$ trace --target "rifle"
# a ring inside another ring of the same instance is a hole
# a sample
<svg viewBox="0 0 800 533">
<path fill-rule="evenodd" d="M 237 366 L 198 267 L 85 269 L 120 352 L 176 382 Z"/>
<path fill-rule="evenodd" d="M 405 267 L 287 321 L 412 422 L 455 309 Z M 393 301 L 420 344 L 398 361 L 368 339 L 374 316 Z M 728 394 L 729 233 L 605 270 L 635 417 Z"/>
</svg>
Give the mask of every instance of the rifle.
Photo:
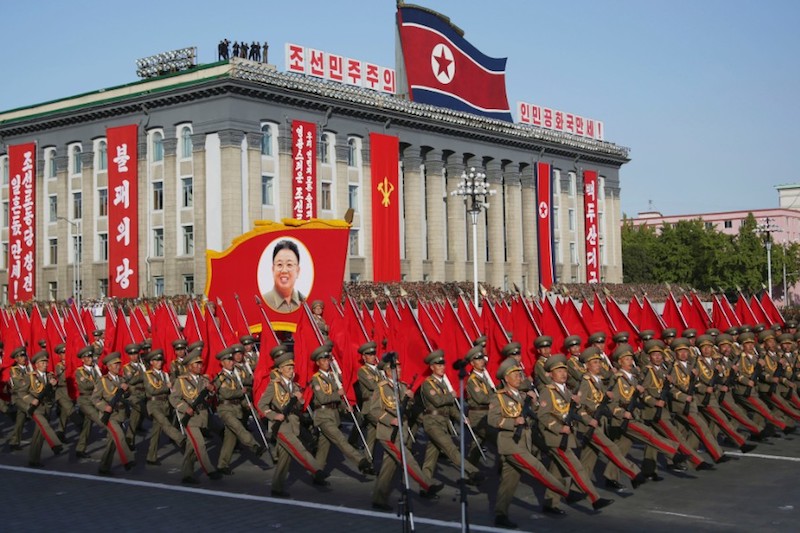
<svg viewBox="0 0 800 533">
<path fill-rule="evenodd" d="M 41 403 L 44 399 L 54 394 L 55 390 L 51 383 L 48 378 L 41 393 L 37 395 L 33 395 L 35 399 L 40 402 L 36 405 L 31 404 L 27 410 L 27 415 L 32 416 L 36 409 Z"/>
<path fill-rule="evenodd" d="M 127 391 L 123 390 L 121 385 L 127 381 L 121 376 L 117 376 L 120 380 L 120 385 L 118 385 L 116 391 L 108 403 L 111 408 L 111 412 L 104 411 L 101 416 L 101 421 L 104 427 L 108 424 L 111 415 L 119 402 Z"/>
<path fill-rule="evenodd" d="M 210 392 L 207 388 L 203 388 L 193 402 L 189 406 L 193 412 L 202 404 L 205 403 L 206 399 L 210 393 Z M 179 418 L 179 422 L 181 426 L 185 427 L 192 415 L 184 414 Z"/>
<path fill-rule="evenodd" d="M 611 418 L 612 414 L 608 406 L 610 399 L 608 395 L 608 390 L 603 394 L 603 398 L 594 412 L 592 418 L 599 424 L 602 418 Z M 591 441 L 596 428 L 590 424 L 580 443 L 580 448 L 584 447 Z"/>
<path fill-rule="evenodd" d="M 573 400 L 570 401 L 569 410 L 567 416 L 564 421 L 564 424 L 572 429 L 574 421 L 579 420 L 578 409 L 578 404 Z M 563 451 L 567 451 L 568 444 L 569 434 L 562 434 L 560 443 L 559 448 Z"/>
<path fill-rule="evenodd" d="M 634 391 L 626 407 L 625 412 L 631 413 L 633 416 L 633 412 L 639 407 L 640 403 L 640 393 L 638 389 L 634 388 Z M 624 418 L 620 426 L 620 432 L 624 434 L 627 431 L 629 423 L 631 419 Z"/>
<path fill-rule="evenodd" d="M 663 383 L 661 391 L 659 396 L 659 400 L 666 402 L 671 402 L 671 384 L 665 376 Z M 653 418 L 652 422 L 657 423 L 660 421 L 663 414 L 663 407 L 657 407 L 656 412 Z"/>
<path fill-rule="evenodd" d="M 761 379 L 762 375 L 762 371 L 761 364 L 760 366 L 757 357 L 754 363 L 754 369 L 750 379 L 755 383 L 753 384 L 758 383 Z M 749 397 L 752 392 L 752 386 L 747 386 L 744 396 Z"/>
<path fill-rule="evenodd" d="M 696 391 L 697 381 L 697 375 L 692 371 L 686 394 L 690 396 L 694 397 Z M 691 404 L 688 400 L 684 403 L 683 416 L 688 416 L 690 412 Z"/>
<path fill-rule="evenodd" d="M 712 389 L 712 392 L 706 392 L 702 403 L 702 407 L 707 407 L 710 401 L 711 396 L 713 393 L 713 389 L 717 386 L 721 376 L 719 372 L 715 372 L 708 386 L 708 387 Z"/>
<path fill-rule="evenodd" d="M 734 385 L 736 375 L 732 367 L 729 370 L 728 376 L 722 385 L 731 390 Z M 721 404 L 724 402 L 726 391 L 721 391 L 719 398 L 719 403 Z"/>
<path fill-rule="evenodd" d="M 523 432 L 526 427 L 530 427 L 531 431 L 531 442 L 544 453 L 548 453 L 548 449 L 543 435 L 538 427 L 538 417 L 535 411 L 532 407 L 533 398 L 526 393 L 522 408 L 521 415 L 527 422 L 516 427 L 513 437 L 514 443 L 519 443 Z M 528 419 L 533 423 L 528 425 Z"/>
<path fill-rule="evenodd" d="M 272 452 L 258 416 L 251 400 L 247 393 L 244 390 L 244 386 L 238 374 L 234 371 L 233 375 L 239 386 L 243 391 L 244 398 L 256 425 L 263 443 L 271 458 L 276 462 L 275 458 L 272 454 Z"/>
<path fill-rule="evenodd" d="M 771 377 L 778 378 L 778 380 L 784 376 L 785 372 L 785 367 L 781 363 L 778 359 L 776 369 Z M 774 382 L 770 384 L 770 388 L 767 394 L 770 396 L 776 392 L 777 388 L 778 382 Z"/>
<path fill-rule="evenodd" d="M 400 427 L 402 427 L 402 418 L 408 407 L 411 397 L 406 395 L 401 402 L 400 406 L 397 410 L 397 414 L 398 424 L 393 430 L 391 436 L 391 442 L 394 442 L 397 436 L 397 433 Z M 411 382 L 412 386 L 416 379 L 418 374 L 415 374 L 412 378 Z M 409 434 L 411 431 L 409 427 Z"/>
<path fill-rule="evenodd" d="M 292 394 L 289 400 L 286 405 L 281 411 L 281 413 L 284 417 L 284 420 L 276 421 L 272 424 L 272 429 L 274 437 L 276 439 L 280 428 L 282 424 L 291 412 L 295 407 L 298 401 L 297 397 Z"/>
</svg>

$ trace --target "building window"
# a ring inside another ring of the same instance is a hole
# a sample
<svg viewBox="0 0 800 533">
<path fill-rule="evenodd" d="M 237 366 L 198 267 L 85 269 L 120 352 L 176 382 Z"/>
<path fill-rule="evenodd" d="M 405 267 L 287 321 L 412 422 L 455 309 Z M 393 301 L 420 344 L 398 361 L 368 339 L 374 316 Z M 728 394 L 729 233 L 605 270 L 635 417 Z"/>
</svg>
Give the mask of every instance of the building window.
<svg viewBox="0 0 800 533">
<path fill-rule="evenodd" d="M 108 278 L 103 278 L 99 279 L 99 287 L 100 297 L 103 298 L 107 296 L 108 294 Z"/>
<path fill-rule="evenodd" d="M 56 178 L 57 172 L 56 162 L 55 157 L 55 150 L 51 150 L 48 151 L 46 159 L 47 175 L 50 180 Z"/>
<path fill-rule="evenodd" d="M 329 135 L 326 133 L 321 134 L 319 150 L 320 148 L 320 159 L 321 163 L 325 164 L 329 163 Z"/>
<path fill-rule="evenodd" d="M 359 273 L 350 273 L 350 281 L 353 282 L 359 282 L 361 279 L 361 274 Z"/>
<path fill-rule="evenodd" d="M 153 189 L 153 203 L 152 207 L 154 211 L 158 211 L 163 210 L 163 182 L 159 181 L 152 183 Z"/>
<path fill-rule="evenodd" d="M 554 196 L 556 200 L 561 193 L 561 173 L 560 169 L 553 169 L 553 187 L 552 187 Z"/>
<path fill-rule="evenodd" d="M 350 167 L 357 167 L 357 142 L 355 138 L 349 138 L 348 141 L 347 164 Z"/>
<path fill-rule="evenodd" d="M 191 137 L 192 133 L 191 129 L 187 125 L 181 129 L 181 155 L 182 159 L 188 159 L 192 157 L 192 141 Z"/>
<path fill-rule="evenodd" d="M 73 219 L 77 220 L 82 218 L 82 192 L 74 192 L 73 195 Z"/>
<path fill-rule="evenodd" d="M 714 223 L 710 222 L 705 222 L 704 225 L 706 230 L 712 230 L 714 227 Z"/>
<path fill-rule="evenodd" d="M 153 253 L 154 257 L 164 257 L 164 232 L 163 228 L 153 228 Z"/>
<path fill-rule="evenodd" d="M 159 162 L 163 161 L 164 156 L 163 135 L 162 133 L 157 131 L 153 133 L 152 138 L 152 162 Z"/>
<path fill-rule="evenodd" d="M 558 239 L 554 239 L 553 244 L 555 252 L 555 257 L 556 263 L 561 264 L 563 264 L 563 260 L 562 253 L 560 245 L 560 240 Z"/>
<path fill-rule="evenodd" d="M 261 184 L 261 202 L 262 206 L 272 206 L 274 201 L 273 198 L 273 177 L 268 175 L 262 175 Z"/>
<path fill-rule="evenodd" d="M 56 281 L 50 281 L 52 282 L 48 282 L 48 292 L 49 300 L 53 301 L 57 300 L 58 285 Z"/>
<path fill-rule="evenodd" d="M 108 261 L 108 233 L 98 233 L 99 259 L 101 261 Z"/>
<path fill-rule="evenodd" d="M 355 211 L 358 205 L 358 185 L 349 185 L 348 192 L 349 193 L 348 197 L 349 201 L 348 206 Z"/>
<path fill-rule="evenodd" d="M 82 161 L 81 157 L 82 155 L 80 146 L 72 146 L 72 174 L 78 174 L 82 172 Z"/>
<path fill-rule="evenodd" d="M 0 268 L 6 269 L 8 264 L 8 259 L 9 247 L 8 242 L 2 242 L 2 256 L 0 256 Z"/>
<path fill-rule="evenodd" d="M 48 222 L 52 223 L 56 222 L 58 217 L 57 208 L 58 203 L 56 194 L 49 196 L 49 211 Z M 8 206 L 7 202 L 4 202 L 4 210 L 3 208 L 4 215 L 8 215 Z"/>
<path fill-rule="evenodd" d="M 56 238 L 50 238 L 49 241 L 49 265 L 57 265 L 58 247 L 58 242 Z"/>
<path fill-rule="evenodd" d="M 102 188 L 98 190 L 98 216 L 103 217 L 108 215 L 108 188 Z"/>
<path fill-rule="evenodd" d="M 188 208 L 193 206 L 193 177 L 186 177 L 181 179 L 182 185 L 182 204 L 181 204 L 183 208 Z"/>
<path fill-rule="evenodd" d="M 81 263 L 82 261 L 82 235 L 75 235 L 72 237 L 73 243 L 73 250 L 74 262 Z"/>
<path fill-rule="evenodd" d="M 331 182 L 321 182 L 320 186 L 321 202 L 321 209 L 324 211 L 329 211 L 332 209 Z"/>
<path fill-rule="evenodd" d="M 349 256 L 360 256 L 359 240 L 358 229 L 351 229 L 349 235 Z"/>
<path fill-rule="evenodd" d="M 273 139 L 271 126 L 268 124 L 264 124 L 261 129 L 262 133 L 261 150 L 261 154 L 264 156 L 272 156 L 272 141 Z"/>
<path fill-rule="evenodd" d="M 98 162 L 97 163 L 98 170 L 102 171 L 107 170 L 107 145 L 106 141 L 99 141 L 97 151 Z"/>
<path fill-rule="evenodd" d="M 575 209 L 568 209 L 568 229 L 571 231 L 575 231 L 576 227 Z"/>
<path fill-rule="evenodd" d="M 559 230 L 559 211 L 558 207 L 552 207 L 551 210 L 551 214 L 553 222 L 553 228 L 555 231 Z"/>
<path fill-rule="evenodd" d="M 2 213 L 3 217 L 2 221 L 2 225 L 3 229 L 8 227 L 10 214 L 9 213 L 9 203 L 8 201 L 4 201 L 2 205 Z"/>
<path fill-rule="evenodd" d="M 183 227 L 183 255 L 194 255 L 194 242 L 193 225 L 187 225 Z"/>
<path fill-rule="evenodd" d="M 160 297 L 164 295 L 164 276 L 156 276 L 153 278 L 154 286 L 154 297 Z"/>
<path fill-rule="evenodd" d="M 731 220 L 728 220 L 724 221 L 724 228 L 727 229 L 732 229 L 732 227 L 733 225 Z"/>
<path fill-rule="evenodd" d="M 183 294 L 194 294 L 194 275 L 183 275 Z"/>
<path fill-rule="evenodd" d="M 576 243 L 570 241 L 569 246 L 570 264 L 574 265 L 578 265 L 578 261 Z"/>
<path fill-rule="evenodd" d="M 569 179 L 569 187 L 568 194 L 570 197 L 574 197 L 576 193 L 576 175 L 573 171 L 568 173 Z"/>
<path fill-rule="evenodd" d="M 9 182 L 9 164 L 7 156 L 0 161 L 0 167 L 2 167 L 2 184 L 6 186 Z"/>
</svg>

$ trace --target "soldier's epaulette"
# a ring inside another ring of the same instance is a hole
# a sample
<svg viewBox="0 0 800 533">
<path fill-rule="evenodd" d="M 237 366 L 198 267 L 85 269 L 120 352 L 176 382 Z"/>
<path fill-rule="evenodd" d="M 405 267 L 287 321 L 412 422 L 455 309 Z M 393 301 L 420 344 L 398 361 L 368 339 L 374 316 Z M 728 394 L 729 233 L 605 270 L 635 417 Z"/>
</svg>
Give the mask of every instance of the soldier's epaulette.
<svg viewBox="0 0 800 533">
<path fill-rule="evenodd" d="M 584 373 L 582 376 L 583 381 L 584 380 L 588 380 L 592 379 L 591 376 L 592 375 L 588 372 Z"/>
</svg>

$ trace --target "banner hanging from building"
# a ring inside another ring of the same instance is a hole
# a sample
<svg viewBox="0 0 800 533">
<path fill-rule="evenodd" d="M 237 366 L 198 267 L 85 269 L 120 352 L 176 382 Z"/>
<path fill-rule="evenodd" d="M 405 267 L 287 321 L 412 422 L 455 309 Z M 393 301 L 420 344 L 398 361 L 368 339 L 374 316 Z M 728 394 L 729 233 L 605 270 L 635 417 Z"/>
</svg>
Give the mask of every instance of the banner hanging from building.
<svg viewBox="0 0 800 533">
<path fill-rule="evenodd" d="M 584 170 L 583 175 L 584 195 L 585 237 L 586 261 L 586 279 L 587 283 L 596 283 L 600 282 L 599 248 L 599 242 L 597 204 L 597 171 Z"/>
<path fill-rule="evenodd" d="M 28 301 L 35 297 L 36 248 L 35 229 L 35 211 L 36 143 L 28 143 L 8 147 L 9 181 L 9 223 L 8 292 L 8 304 Z"/>
<path fill-rule="evenodd" d="M 299 320 L 303 301 L 318 299 L 328 303 L 331 298 L 340 301 L 347 256 L 350 224 L 341 220 L 319 220 L 303 221 L 285 218 L 282 223 L 270 221 L 257 221 L 253 230 L 236 238 L 228 249 L 222 252 L 207 250 L 207 285 L 205 291 L 210 302 L 220 298 L 228 312 L 237 312 L 240 303 L 242 313 L 249 326 L 261 323 L 263 309 L 275 330 L 294 331 Z"/>
<path fill-rule="evenodd" d="M 400 281 L 400 243 L 399 180 L 398 176 L 399 162 L 399 141 L 397 137 L 374 133 L 370 133 L 372 187 L 372 210 L 373 278 L 374 282 L 393 282 Z"/>
<path fill-rule="evenodd" d="M 107 128 L 108 180 L 109 201 L 108 212 L 108 231 L 109 297 L 134 298 L 139 297 L 138 227 L 138 126 L 134 124 L 117 127 Z"/>
<path fill-rule="evenodd" d="M 555 280 L 553 240 L 552 199 L 552 181 L 551 168 L 548 163 L 538 162 L 535 167 L 536 177 L 537 232 L 539 276 L 541 285 L 547 290 L 551 288 Z"/>
<path fill-rule="evenodd" d="M 303 220 L 309 220 L 317 217 L 316 150 L 317 144 L 316 127 L 313 123 L 295 120 L 292 124 L 292 156 L 293 160 L 292 189 L 293 194 L 292 201 L 292 211 L 294 219 Z"/>
<path fill-rule="evenodd" d="M 413 7 L 399 7 L 397 21 L 409 94 L 412 101 L 448 108 L 510 122 L 512 120 L 506 92 L 505 77 L 506 58 L 492 58 L 482 53 L 465 39 L 462 31 L 452 25 L 446 17 L 430 10 Z"/>
</svg>

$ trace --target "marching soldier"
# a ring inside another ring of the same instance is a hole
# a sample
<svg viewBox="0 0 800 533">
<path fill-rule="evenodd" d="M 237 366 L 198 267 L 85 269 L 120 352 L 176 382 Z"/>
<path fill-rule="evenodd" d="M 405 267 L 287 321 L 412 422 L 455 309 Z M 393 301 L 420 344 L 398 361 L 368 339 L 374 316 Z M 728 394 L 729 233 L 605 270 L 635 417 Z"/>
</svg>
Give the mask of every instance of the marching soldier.
<svg viewBox="0 0 800 533">
<path fill-rule="evenodd" d="M 146 399 L 144 383 L 144 377 L 146 370 L 144 366 L 140 361 L 140 356 L 141 346 L 137 344 L 128 344 L 124 349 L 130 360 L 123 369 L 122 375 L 128 386 L 128 402 L 130 409 L 130 422 L 126 432 L 126 439 L 130 448 L 134 448 L 135 436 L 140 429 L 145 411 L 145 403 Z"/>
<path fill-rule="evenodd" d="M 30 369 L 28 363 L 28 355 L 24 346 L 21 346 L 12 351 L 11 356 L 14 360 L 16 364 L 11 367 L 9 374 L 9 384 L 11 388 L 11 402 L 16 408 L 16 415 L 14 428 L 8 442 L 10 450 L 20 450 L 22 434 L 27 417 L 26 412 L 26 405 L 23 399 L 29 385 L 29 375 Z"/>
<path fill-rule="evenodd" d="M 316 460 L 308 451 L 299 439 L 300 429 L 299 413 L 302 412 L 304 400 L 302 390 L 294 381 L 294 357 L 292 353 L 272 349 L 271 353 L 280 353 L 274 360 L 274 368 L 277 374 L 268 385 L 258 403 L 258 409 L 268 419 L 273 422 L 272 430 L 278 443 L 277 460 L 272 482 L 271 495 L 275 497 L 288 498 L 290 494 L 284 490 L 291 460 L 294 459 L 313 475 L 313 484 L 321 486 L 328 486 L 327 475 Z"/>
<path fill-rule="evenodd" d="M 158 457 L 159 441 L 163 431 L 177 446 L 183 448 L 186 443 L 186 437 L 170 423 L 169 418 L 170 409 L 169 398 L 171 392 L 169 375 L 162 370 L 164 359 L 163 351 L 158 349 L 151 352 L 146 358 L 151 368 L 145 372 L 144 387 L 147 400 L 146 409 L 153 422 L 151 430 L 151 434 L 146 461 L 150 465 L 161 465 Z"/>
<path fill-rule="evenodd" d="M 470 463 L 477 466 L 481 458 L 479 447 L 486 443 L 489 436 L 488 416 L 489 406 L 495 392 L 495 387 L 486 370 L 486 360 L 483 345 L 478 344 L 467 352 L 465 359 L 472 367 L 465 389 L 467 402 L 469 408 L 468 417 L 475 434 L 480 441 L 471 443 L 467 456 Z"/>
<path fill-rule="evenodd" d="M 430 366 L 432 374 L 421 384 L 421 396 L 424 408 L 423 428 L 428 437 L 428 443 L 426 447 L 423 468 L 428 477 L 433 478 L 435 469 L 440 453 L 444 453 L 454 465 L 458 466 L 461 461 L 460 454 L 451 437 L 449 427 L 450 421 L 458 421 L 460 414 L 455 405 L 455 399 L 445 382 L 445 366 L 444 353 L 441 349 L 430 353 L 423 361 Z M 477 485 L 482 481 L 483 477 L 475 466 L 469 462 L 464 462 L 464 470 L 467 476 L 467 484 Z"/>
<path fill-rule="evenodd" d="M 580 386 L 585 370 L 581 361 L 581 337 L 578 335 L 571 335 L 566 337 L 563 344 L 564 352 L 567 358 L 568 372 L 568 378 L 567 385 L 570 390 L 577 390 Z"/>
<path fill-rule="evenodd" d="M 170 365 L 169 374 L 171 382 L 175 382 L 181 374 L 187 373 L 186 372 L 184 360 L 187 353 L 187 341 L 184 339 L 177 339 L 172 342 L 173 353 L 174 351 L 174 357 Z"/>
<path fill-rule="evenodd" d="M 763 440 L 765 426 L 750 418 L 744 408 L 735 401 L 733 391 L 739 367 L 733 355 L 733 337 L 728 333 L 719 335 L 716 342 L 723 374 L 722 384 L 718 388 L 717 399 L 719 404 L 728 416 L 739 425 L 751 433 L 751 440 Z"/>
<path fill-rule="evenodd" d="M 378 383 L 371 402 L 366 403 L 371 406 L 372 416 L 378 421 L 377 437 L 385 451 L 380 471 L 377 477 L 373 494 L 372 508 L 387 511 L 393 509 L 388 503 L 393 477 L 399 465 L 406 468 L 409 476 L 420 485 L 420 496 L 424 498 L 435 499 L 444 486 L 442 483 L 435 482 L 419 465 L 410 450 L 411 438 L 403 438 L 406 448 L 405 455 L 401 451 L 401 437 L 399 433 L 402 431 L 404 436 L 409 436 L 408 414 L 414 395 L 401 380 L 401 364 L 397 362 L 396 369 L 398 382 L 396 394 L 394 379 L 383 379 Z M 391 371 L 383 360 L 377 367 L 387 373 Z M 396 396 L 401 399 L 398 407 Z M 405 465 L 403 465 L 403 456 L 405 456 Z"/>
<path fill-rule="evenodd" d="M 372 340 L 358 347 L 358 353 L 362 356 L 363 364 L 357 371 L 356 395 L 357 403 L 364 419 L 365 436 L 366 442 L 370 455 L 374 457 L 374 446 L 376 438 L 377 420 L 372 416 L 371 411 L 366 405 L 373 396 L 378 384 L 383 378 L 377 366 L 377 344 Z M 358 436 L 355 427 L 348 441 L 352 444 L 357 443 Z"/>
<path fill-rule="evenodd" d="M 552 337 L 545 335 L 535 338 L 534 345 L 538 354 L 532 377 L 533 379 L 535 388 L 539 389 L 543 386 L 551 383 L 552 381 L 545 369 L 546 362 L 551 355 L 552 345 Z"/>
<path fill-rule="evenodd" d="M 322 337 L 328 339 L 329 328 L 323 316 L 324 304 L 322 300 L 314 300 L 311 305 L 312 316 L 320 332 L 324 336 Z"/>
<path fill-rule="evenodd" d="M 207 397 L 214 394 L 215 390 L 213 386 L 205 375 L 201 375 L 203 363 L 201 354 L 201 350 L 192 350 L 184 360 L 187 372 L 178 378 L 169 397 L 170 403 L 175 409 L 179 418 L 179 423 L 186 433 L 188 444 L 185 449 L 182 467 L 182 484 L 199 484 L 198 480 L 194 477 L 195 461 L 199 462 L 202 470 L 213 480 L 219 480 L 223 475 L 214 468 L 208 455 L 205 439 L 202 430 L 208 427 L 209 413 L 207 403 Z"/>
<path fill-rule="evenodd" d="M 46 440 L 56 456 L 63 451 L 62 443 L 49 424 L 47 416 L 52 405 L 54 396 L 54 392 L 57 381 L 54 375 L 46 371 L 48 364 L 48 353 L 44 349 L 33 356 L 32 360 L 35 370 L 29 374 L 27 391 L 23 397 L 23 403 L 27 404 L 27 410 L 35 424 L 35 430 L 31 441 L 29 457 L 29 467 L 39 467 L 43 466 L 40 461 L 43 444 Z"/>
<path fill-rule="evenodd" d="M 522 361 L 521 348 L 521 343 L 513 341 L 506 344 L 501 350 L 501 356 L 503 359 L 507 358 L 511 358 L 515 360 L 517 366 L 523 371 L 523 375 L 527 372 Z M 533 381 L 526 375 L 525 375 L 522 382 L 519 387 L 519 390 L 526 394 L 534 389 Z M 482 346 L 485 354 L 485 350 L 486 342 L 484 342 L 475 344 L 475 346 Z M 487 379 L 491 382 L 491 378 L 486 374 Z"/>
<path fill-rule="evenodd" d="M 103 352 L 104 342 L 104 330 L 98 329 L 93 331 L 92 335 L 93 337 L 93 341 L 91 345 L 95 354 L 100 354 Z"/>
<path fill-rule="evenodd" d="M 126 419 L 126 404 L 127 398 L 124 398 L 130 387 L 120 375 L 121 359 L 119 352 L 112 352 L 103 359 L 103 364 L 107 367 L 108 373 L 99 379 L 92 394 L 92 402 L 99 413 L 108 413 L 108 420 L 106 426 L 108 432 L 106 446 L 99 466 L 98 473 L 104 476 L 110 476 L 114 452 L 117 451 L 126 471 L 132 469 L 135 465 L 133 454 L 124 437 L 122 426 Z"/>
<path fill-rule="evenodd" d="M 78 392 L 77 405 L 83 417 L 83 421 L 76 446 L 76 457 L 80 459 L 90 457 L 86 450 L 93 423 L 105 429 L 99 413 L 92 400 L 92 396 L 95 386 L 99 382 L 101 375 L 98 368 L 94 363 L 94 348 L 89 345 L 78 351 L 77 356 L 82 361 L 82 366 L 76 370 L 75 375 L 76 386 Z"/>
<path fill-rule="evenodd" d="M 55 386 L 54 401 L 58 405 L 59 415 L 60 430 L 55 433 L 62 442 L 66 442 L 65 434 L 67 421 L 74 410 L 75 405 L 69 395 L 66 379 L 66 361 L 64 360 L 66 348 L 66 343 L 60 343 L 53 350 L 58 357 L 58 361 L 55 365 L 55 377 L 57 381 Z"/>
<path fill-rule="evenodd" d="M 601 356 L 601 373 L 603 380 L 606 385 L 610 385 L 610 381 L 614 376 L 613 365 L 609 357 L 605 352 L 606 334 L 603 332 L 595 332 L 589 336 L 587 343 L 589 347 L 594 347 L 598 349 Z"/>
<path fill-rule="evenodd" d="M 316 454 L 315 458 L 321 468 L 325 468 L 331 444 L 336 445 L 344 455 L 348 459 L 355 463 L 362 474 L 374 475 L 374 471 L 370 460 L 362 453 L 354 448 L 348 441 L 339 428 L 341 421 L 340 417 L 341 399 L 344 395 L 344 391 L 341 387 L 341 380 L 335 375 L 335 371 L 331 369 L 331 360 L 330 345 L 324 344 L 311 352 L 311 358 L 317 365 L 319 369 L 312 377 L 311 384 L 313 391 L 312 403 L 314 412 L 313 417 L 314 423 L 320 432 Z"/>
<path fill-rule="evenodd" d="M 784 363 L 778 353 L 778 347 L 774 331 L 770 329 L 765 329 L 759 335 L 759 339 L 764 347 L 762 375 L 762 380 L 758 386 L 760 395 L 766 404 L 772 406 L 775 411 L 779 411 L 786 420 L 800 421 L 800 412 L 782 395 L 777 393 L 785 388 L 784 381 L 785 368 Z"/>
<path fill-rule="evenodd" d="M 800 408 L 800 397 L 797 392 L 797 382 L 800 377 L 800 368 L 798 368 L 798 359 L 794 349 L 795 345 L 792 334 L 786 333 L 782 333 L 777 339 L 781 349 L 781 356 L 784 366 L 784 372 L 777 389 L 778 394 L 784 397 L 795 409 Z"/>
<path fill-rule="evenodd" d="M 259 357 L 259 354 L 256 348 L 256 340 L 254 336 L 248 334 L 240 336 L 240 342 L 244 350 L 244 362 L 248 365 L 252 372 L 257 366 Z"/>
</svg>

